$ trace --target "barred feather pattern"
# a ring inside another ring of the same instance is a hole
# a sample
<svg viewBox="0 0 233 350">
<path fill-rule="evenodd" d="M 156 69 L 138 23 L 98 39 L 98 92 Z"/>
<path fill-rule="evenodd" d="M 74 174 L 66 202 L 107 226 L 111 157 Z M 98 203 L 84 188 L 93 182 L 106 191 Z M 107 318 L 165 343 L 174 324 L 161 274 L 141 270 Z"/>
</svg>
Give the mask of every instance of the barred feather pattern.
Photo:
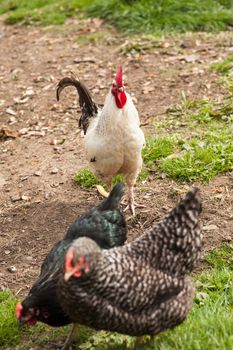
<svg viewBox="0 0 233 350">
<path fill-rule="evenodd" d="M 162 221 L 135 241 L 122 247 L 102 251 L 95 242 L 85 237 L 74 241 L 72 246 L 75 257 L 85 256 L 91 266 L 91 271 L 79 278 L 71 277 L 69 281 L 65 282 L 63 276 L 64 271 L 61 272 L 58 288 L 58 297 L 64 310 L 74 322 L 87 325 L 96 329 L 103 329 L 136 336 L 147 334 L 155 334 L 179 324 L 185 319 L 191 307 L 194 293 L 194 289 L 191 280 L 187 275 L 197 263 L 200 255 L 202 236 L 199 221 L 199 215 L 201 211 L 201 204 L 198 191 L 194 190 L 189 192 L 176 208 L 171 211 Z"/>
</svg>

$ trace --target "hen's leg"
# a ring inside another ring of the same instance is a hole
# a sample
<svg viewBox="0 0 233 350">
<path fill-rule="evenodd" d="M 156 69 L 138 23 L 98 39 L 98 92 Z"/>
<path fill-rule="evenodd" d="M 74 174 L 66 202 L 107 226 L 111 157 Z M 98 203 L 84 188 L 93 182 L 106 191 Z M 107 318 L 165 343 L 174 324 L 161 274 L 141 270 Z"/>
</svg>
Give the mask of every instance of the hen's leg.
<svg viewBox="0 0 233 350">
<path fill-rule="evenodd" d="M 155 335 L 150 335 L 149 341 L 145 341 L 145 337 L 143 336 L 136 337 L 135 341 L 134 346 L 135 349 L 140 348 L 141 348 L 141 346 L 145 343 L 149 343 L 147 344 L 151 347 L 149 348 L 153 348 L 155 344 Z"/>
<path fill-rule="evenodd" d="M 63 346 L 61 350 L 68 350 L 72 349 L 72 344 L 77 340 L 79 333 L 79 329 L 78 324 L 73 324 L 72 329 Z"/>
</svg>

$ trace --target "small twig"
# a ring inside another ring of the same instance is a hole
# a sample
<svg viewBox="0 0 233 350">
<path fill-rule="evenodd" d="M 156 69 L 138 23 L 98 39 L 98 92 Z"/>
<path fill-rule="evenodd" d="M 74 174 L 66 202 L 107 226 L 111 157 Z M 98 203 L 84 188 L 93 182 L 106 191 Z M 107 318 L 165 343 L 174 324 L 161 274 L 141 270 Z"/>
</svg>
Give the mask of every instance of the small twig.
<svg viewBox="0 0 233 350">
<path fill-rule="evenodd" d="M 22 286 L 16 293 L 15 296 L 16 296 L 20 293 L 23 288 Z"/>
<path fill-rule="evenodd" d="M 95 63 L 95 60 L 91 59 L 85 59 L 83 60 L 79 59 L 81 60 L 76 59 L 73 61 L 75 64 L 86 63 Z"/>
</svg>

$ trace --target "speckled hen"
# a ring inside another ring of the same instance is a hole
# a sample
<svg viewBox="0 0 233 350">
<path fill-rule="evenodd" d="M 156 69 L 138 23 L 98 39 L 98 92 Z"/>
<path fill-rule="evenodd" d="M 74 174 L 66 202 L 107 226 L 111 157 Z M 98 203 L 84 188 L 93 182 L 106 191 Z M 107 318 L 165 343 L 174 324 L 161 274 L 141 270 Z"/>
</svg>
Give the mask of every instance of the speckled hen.
<svg viewBox="0 0 233 350">
<path fill-rule="evenodd" d="M 81 238 L 74 241 L 67 252 L 64 267 L 64 271 L 60 271 L 60 278 L 58 288 L 58 293 L 61 305 L 73 321 L 92 327 L 96 329 L 114 331 L 135 336 L 139 336 L 147 334 L 153 335 L 166 329 L 175 327 L 185 319 L 191 307 L 194 291 L 193 285 L 187 274 L 191 272 L 196 265 L 200 256 L 202 241 L 201 228 L 199 222 L 199 215 L 201 211 L 201 203 L 197 189 L 188 192 L 184 199 L 160 222 L 136 240 L 121 247 L 103 251 L 93 240 L 86 238 Z"/>
<path fill-rule="evenodd" d="M 58 242 L 47 255 L 41 267 L 41 271 L 39 276 L 26 297 L 22 303 L 18 303 L 16 307 L 16 314 L 21 323 L 34 324 L 38 321 L 57 327 L 63 326 L 73 322 L 67 313 L 65 313 L 61 307 L 57 297 L 57 293 L 56 289 L 59 276 L 59 272 L 62 268 L 66 252 L 74 240 L 80 237 L 85 236 L 91 238 L 96 241 L 101 248 L 108 249 L 117 246 L 123 245 L 126 239 L 127 235 L 126 223 L 122 212 L 120 208 L 120 203 L 124 190 L 124 186 L 122 182 L 113 188 L 108 198 L 103 200 L 100 204 L 78 218 L 69 228 L 63 240 Z"/>
</svg>

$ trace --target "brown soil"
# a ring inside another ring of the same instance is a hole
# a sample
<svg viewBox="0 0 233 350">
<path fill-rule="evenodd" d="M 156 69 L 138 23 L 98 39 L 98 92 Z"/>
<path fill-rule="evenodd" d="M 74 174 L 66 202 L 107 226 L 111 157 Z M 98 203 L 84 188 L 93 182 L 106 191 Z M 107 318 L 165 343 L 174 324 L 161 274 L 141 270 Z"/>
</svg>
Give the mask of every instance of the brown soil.
<svg viewBox="0 0 233 350">
<path fill-rule="evenodd" d="M 130 40 L 120 36 L 97 20 L 88 20 L 82 21 L 71 19 L 63 27 L 6 26 L 0 22 L 1 57 L 0 72 L 0 129 L 3 124 L 19 134 L 17 138 L 7 138 L 0 142 L 0 288 L 9 288 L 21 297 L 26 294 L 39 271 L 41 263 L 48 251 L 64 234 L 68 226 L 76 217 L 101 200 L 95 189 L 89 190 L 80 189 L 72 180 L 74 172 L 87 165 L 84 155 L 81 135 L 78 128 L 77 98 L 75 90 L 68 89 L 64 92 L 60 103 L 56 103 L 55 94 L 57 81 L 72 71 L 90 86 L 97 101 L 103 103 L 105 94 L 108 90 L 117 63 L 123 62 L 127 89 L 135 98 L 145 133 L 152 133 L 153 118 L 159 118 L 170 105 L 179 102 L 181 89 L 191 98 L 200 98 L 211 96 L 216 99 L 221 97 L 224 92 L 218 82 L 218 76 L 207 68 L 212 61 L 227 55 L 233 41 L 231 34 L 221 34 L 217 36 L 203 35 L 188 35 L 163 41 L 156 48 L 123 54 L 122 50 Z M 232 239 L 233 197 L 232 172 L 218 177 L 208 184 L 194 184 L 201 188 L 204 209 L 203 216 L 205 243 L 205 251 Z M 129 229 L 129 239 L 133 239 L 165 214 L 189 188 L 189 185 L 151 177 L 149 181 L 137 187 L 136 191 L 140 201 L 148 205 L 146 209 L 138 210 L 135 219 L 127 214 Z M 103 40 L 79 43 L 74 42 L 80 35 L 97 32 L 103 30 L 108 31 Z"/>
</svg>

